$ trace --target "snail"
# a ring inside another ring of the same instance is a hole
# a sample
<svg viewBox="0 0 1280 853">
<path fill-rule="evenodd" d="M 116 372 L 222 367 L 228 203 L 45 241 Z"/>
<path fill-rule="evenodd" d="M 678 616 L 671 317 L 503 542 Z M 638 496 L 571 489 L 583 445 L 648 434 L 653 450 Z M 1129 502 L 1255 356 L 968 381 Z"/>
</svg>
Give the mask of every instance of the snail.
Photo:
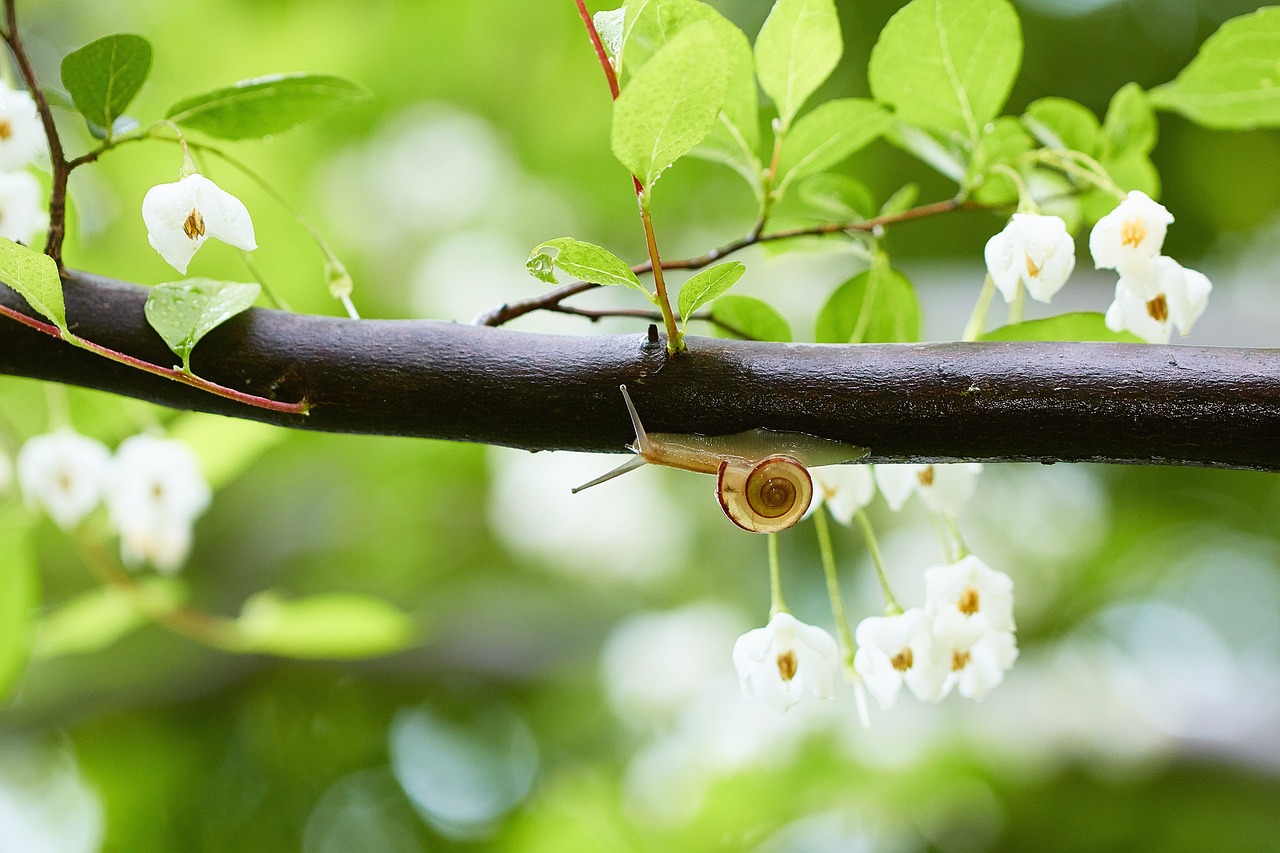
<svg viewBox="0 0 1280 853">
<path fill-rule="evenodd" d="M 802 433 L 782 432 L 759 428 L 729 435 L 711 436 L 646 432 L 624 384 L 620 386 L 637 438 L 628 448 L 638 455 L 608 473 L 572 490 L 574 494 L 649 463 L 717 475 L 717 496 L 724 513 L 740 528 L 755 533 L 772 533 L 791 527 L 805 515 L 813 499 L 813 482 L 807 467 L 854 462 L 868 455 L 869 449 Z"/>
</svg>

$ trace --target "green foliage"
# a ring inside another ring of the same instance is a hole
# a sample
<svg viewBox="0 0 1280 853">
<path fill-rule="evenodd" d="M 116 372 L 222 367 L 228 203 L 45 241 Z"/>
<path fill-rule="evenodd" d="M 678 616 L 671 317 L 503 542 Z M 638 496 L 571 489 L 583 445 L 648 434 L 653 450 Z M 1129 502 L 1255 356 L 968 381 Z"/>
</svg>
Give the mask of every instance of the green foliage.
<svg viewBox="0 0 1280 853">
<path fill-rule="evenodd" d="M 35 617 L 40 598 L 39 577 L 28 524 L 19 520 L 13 511 L 0 518 L 0 698 L 8 696 L 24 671 L 30 654 Z"/>
<path fill-rule="evenodd" d="M 1095 154 L 1102 166 L 1122 190 L 1139 190 L 1154 198 L 1159 198 L 1161 185 L 1158 173 L 1150 158 L 1157 139 L 1157 125 L 1154 111 L 1147 95 L 1137 84 L 1131 83 L 1123 87 L 1113 96 L 1103 123 Z M 1083 194 L 1081 204 L 1086 221 L 1095 222 L 1111 210 L 1117 203 L 1115 195 L 1100 189 Z"/>
<path fill-rule="evenodd" d="M 723 163 L 739 172 L 753 186 L 758 184 L 760 167 L 756 152 L 759 141 L 758 101 L 752 50 L 746 35 L 735 25 L 710 6 L 697 0 L 640 0 L 626 6 L 624 55 L 627 67 L 637 70 L 686 26 L 702 21 L 711 27 L 717 43 L 723 51 L 728 68 L 726 94 L 722 109 L 712 130 L 690 154 Z"/>
<path fill-rule="evenodd" d="M 1006 0 L 914 0 L 890 18 L 872 50 L 868 72 L 872 92 L 877 99 L 893 107 L 902 121 L 933 131 L 958 134 L 975 142 L 983 126 L 998 116 L 1008 96 L 1021 63 L 1022 48 L 1021 29 L 1016 13 Z"/>
<path fill-rule="evenodd" d="M 1096 152 L 1099 144 L 1100 125 L 1096 116 L 1085 106 L 1069 99 L 1058 97 L 1045 97 L 1032 102 L 1023 114 L 1023 123 L 1042 146 L 1058 149 L 1070 149 L 1091 155 Z"/>
<path fill-rule="evenodd" d="M 881 207 L 879 216 L 890 216 L 902 213 L 912 208 L 915 204 L 919 196 L 919 186 L 913 182 L 903 185 L 890 196 Z"/>
<path fill-rule="evenodd" d="M 186 445 L 197 457 L 201 472 L 211 489 L 216 491 L 250 469 L 263 456 L 283 442 L 289 434 L 287 430 L 254 421 L 193 412 L 182 415 L 168 424 L 166 430 L 169 437 Z"/>
<path fill-rule="evenodd" d="M 888 264 L 887 259 L 878 258 L 869 269 L 850 279 L 836 289 L 821 310 L 816 321 L 815 338 L 818 343 L 853 343 L 912 342 L 919 340 L 920 308 L 914 287 L 907 278 Z"/>
<path fill-rule="evenodd" d="M 1140 343 L 1141 339 L 1128 332 L 1114 332 L 1106 326 L 1104 314 L 1093 312 L 1072 312 L 1045 319 L 1028 321 L 1004 326 L 979 336 L 978 340 L 987 341 L 1065 341 L 1104 342 L 1125 342 Z"/>
<path fill-rule="evenodd" d="M 1193 60 L 1173 81 L 1151 91 L 1151 101 L 1157 108 L 1176 111 L 1191 120 L 1214 129 L 1237 130 L 1280 126 L 1280 89 L 1277 85 L 1277 58 L 1280 54 L 1280 7 L 1267 7 L 1228 21 L 1206 40 Z"/>
<path fill-rule="evenodd" d="M 1015 160 L 1035 147 L 1034 141 L 1017 119 L 1008 116 L 998 118 L 987 126 L 974 149 L 966 178 L 966 185 L 974 189 L 973 198 L 980 203 L 991 206 L 1001 206 L 1017 204 L 1019 196 L 1017 185 L 1003 169 L 1012 168 Z"/>
<path fill-rule="evenodd" d="M 838 18 L 832 0 L 777 0 L 759 33 L 755 45 L 755 62 L 760 86 L 776 105 L 783 132 L 787 130 L 804 103 L 829 76 L 838 63 L 843 51 L 843 45 Z"/>
<path fill-rule="evenodd" d="M 258 138 L 286 131 L 338 104 L 360 100 L 368 95 L 362 87 L 336 76 L 300 73 L 267 76 L 238 82 L 234 85 L 187 97 L 172 105 L 166 113 L 166 118 L 186 128 L 197 130 L 217 138 L 231 140 Z"/>
<path fill-rule="evenodd" d="M 866 184 L 844 175 L 827 173 L 812 176 L 799 185 L 798 195 L 806 204 L 827 215 L 843 221 L 854 221 L 868 219 L 875 215 L 877 210 L 873 193 Z"/>
<path fill-rule="evenodd" d="M 183 369 L 189 372 L 190 353 L 202 338 L 219 325 L 250 308 L 259 296 L 261 288 L 257 283 L 224 282 L 201 278 L 192 278 L 184 281 L 159 284 L 150 289 L 145 307 L 147 321 L 160 335 L 172 351 L 182 359 Z"/>
<path fill-rule="evenodd" d="M 116 121 L 124 112 L 147 78 L 152 62 L 152 47 L 144 37 L 131 34 L 115 34 L 98 39 L 67 55 L 61 63 L 61 78 L 77 109 L 91 125 L 105 132 L 116 129 Z"/>
<path fill-rule="evenodd" d="M 710 24 L 700 21 L 688 26 L 655 53 L 626 86 L 613 107 L 612 148 L 615 157 L 649 189 L 670 165 L 688 153 L 705 138 L 712 129 L 725 101 L 729 71 L 728 63 Z"/>
<path fill-rule="evenodd" d="M 66 334 L 67 328 L 62 283 L 55 262 L 44 254 L 0 236 L 0 279 L 23 297 L 34 310 L 49 320 Z"/>
<path fill-rule="evenodd" d="M 342 659 L 383 655 L 406 648 L 415 641 L 413 625 L 407 616 L 384 600 L 355 594 L 328 594 L 293 600 L 282 599 L 274 592 L 268 591 L 256 595 L 246 602 L 236 623 L 239 637 L 248 651 L 300 658 Z"/>
<path fill-rule="evenodd" d="M 186 597 L 186 588 L 181 582 L 171 578 L 155 576 L 141 579 L 133 589 L 128 591 L 112 586 L 97 587 L 80 594 L 40 619 L 36 630 L 34 656 L 41 659 L 67 655 L 94 653 L 107 648 L 129 633 L 150 623 L 153 618 L 172 611 L 181 605 Z"/>
<path fill-rule="evenodd" d="M 720 297 L 713 305 L 712 314 L 716 320 L 727 325 L 740 334 L 735 334 L 718 325 L 714 327 L 717 337 L 743 337 L 762 341 L 789 342 L 793 339 L 789 324 L 776 309 L 761 300 L 752 297 L 729 295 Z"/>
<path fill-rule="evenodd" d="M 681 287 L 678 304 L 680 314 L 684 325 L 697 309 L 723 295 L 742 277 L 747 268 L 740 262 L 732 261 L 717 265 L 701 271 L 686 281 Z"/>
<path fill-rule="evenodd" d="M 790 183 L 830 169 L 883 134 L 893 121 L 889 112 L 868 99 L 847 98 L 830 101 L 818 106 L 798 120 L 784 141 L 779 162 L 778 195 L 782 194 Z"/>
<path fill-rule="evenodd" d="M 556 266 L 567 274 L 588 282 L 603 285 L 622 285 L 649 294 L 636 275 L 626 263 L 609 251 L 599 246 L 571 238 L 558 238 L 544 242 L 536 247 L 525 266 L 533 276 L 545 282 L 556 283 L 551 268 Z"/>
</svg>

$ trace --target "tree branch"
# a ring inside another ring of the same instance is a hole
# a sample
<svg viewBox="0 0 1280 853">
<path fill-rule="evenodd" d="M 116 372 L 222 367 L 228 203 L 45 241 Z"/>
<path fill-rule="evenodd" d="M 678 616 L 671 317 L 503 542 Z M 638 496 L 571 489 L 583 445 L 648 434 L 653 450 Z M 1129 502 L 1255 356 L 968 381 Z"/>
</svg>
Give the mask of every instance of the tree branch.
<svg viewBox="0 0 1280 853">
<path fill-rule="evenodd" d="M 617 386 L 627 383 L 647 426 L 654 432 L 725 434 L 756 427 L 804 432 L 870 447 L 870 461 L 1090 461 L 1199 465 L 1280 470 L 1280 351 L 1111 344 L 1015 343 L 834 346 L 773 344 L 691 338 L 689 351 L 674 360 L 644 335 L 584 337 L 548 336 L 433 321 L 355 321 L 254 309 L 216 329 L 196 349 L 193 360 L 200 374 L 228 386 L 273 399 L 312 401 L 310 417 L 255 409 L 95 357 L 8 319 L 0 327 L 0 372 L 93 387 L 183 409 L 198 409 L 304 429 L 417 436 L 541 449 L 620 451 L 633 435 Z M 82 273 L 69 273 L 65 293 L 73 332 L 156 363 L 171 357 L 143 317 L 146 289 Z M 16 293 L 0 287 L 0 303 L 28 311 Z"/>
</svg>

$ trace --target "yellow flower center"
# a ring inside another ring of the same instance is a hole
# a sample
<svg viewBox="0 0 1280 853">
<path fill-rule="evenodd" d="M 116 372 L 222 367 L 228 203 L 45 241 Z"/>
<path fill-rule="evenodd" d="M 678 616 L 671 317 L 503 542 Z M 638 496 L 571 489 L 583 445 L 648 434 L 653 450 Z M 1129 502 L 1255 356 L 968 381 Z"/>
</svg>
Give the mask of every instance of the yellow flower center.
<svg viewBox="0 0 1280 853">
<path fill-rule="evenodd" d="M 1025 258 L 1028 277 L 1035 278 L 1039 276 L 1043 265 L 1037 266 L 1030 256 L 1028 254 Z"/>
<path fill-rule="evenodd" d="M 1147 231 L 1140 217 L 1134 219 L 1125 221 L 1122 225 L 1120 233 L 1122 245 L 1136 248 L 1140 245 L 1147 235 Z"/>
<path fill-rule="evenodd" d="M 1146 303 L 1147 311 L 1150 316 L 1158 322 L 1162 323 L 1167 321 L 1169 316 L 1169 310 L 1167 300 L 1165 294 L 1159 294 L 1153 299 Z"/>
<path fill-rule="evenodd" d="M 935 475 L 934 466 L 928 465 L 918 473 L 918 480 L 921 486 L 926 487 L 932 487 Z"/>
<path fill-rule="evenodd" d="M 961 671 L 970 661 L 971 657 L 968 651 L 963 652 L 953 651 L 951 667 L 952 671 Z"/>
<path fill-rule="evenodd" d="M 979 593 L 974 587 L 966 587 L 962 592 L 957 602 L 958 609 L 965 615 L 972 615 L 979 611 Z"/>
<path fill-rule="evenodd" d="M 777 664 L 780 676 L 784 682 L 790 682 L 794 677 L 798 669 L 798 662 L 795 654 L 793 650 L 788 649 L 777 656 Z"/>
<path fill-rule="evenodd" d="M 6 119 L 4 120 L 0 120 L 0 141 L 8 141 L 12 136 L 13 131 L 11 123 Z"/>
<path fill-rule="evenodd" d="M 183 224 L 183 230 L 185 234 L 189 239 L 194 240 L 205 235 L 206 231 L 204 218 L 198 209 L 193 208 Z"/>
<path fill-rule="evenodd" d="M 903 672 L 909 671 L 914 663 L 912 650 L 907 647 L 891 658 L 891 663 L 896 671 Z"/>
</svg>

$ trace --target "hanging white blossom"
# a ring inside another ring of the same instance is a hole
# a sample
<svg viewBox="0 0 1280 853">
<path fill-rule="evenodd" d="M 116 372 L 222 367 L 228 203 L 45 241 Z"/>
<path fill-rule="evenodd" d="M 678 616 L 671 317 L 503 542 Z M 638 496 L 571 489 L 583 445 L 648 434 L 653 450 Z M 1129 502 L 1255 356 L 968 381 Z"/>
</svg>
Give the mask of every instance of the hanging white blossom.
<svg viewBox="0 0 1280 853">
<path fill-rule="evenodd" d="M 1125 276 L 1133 265 L 1152 260 L 1160 254 L 1168 227 L 1175 219 L 1167 209 L 1143 193 L 1135 190 L 1130 192 L 1115 208 L 1096 223 L 1090 235 L 1090 251 L 1098 269 L 1115 269 Z"/>
<path fill-rule="evenodd" d="M 1014 634 L 1010 631 L 998 631 L 989 626 L 980 615 L 968 621 L 953 620 L 943 623 L 935 622 L 933 627 L 935 644 L 942 652 L 949 670 L 943 690 L 944 695 L 954 688 L 965 698 L 980 700 L 1003 680 L 1005 672 L 1012 667 L 1018 655 Z"/>
<path fill-rule="evenodd" d="M 1168 343 L 1173 327 L 1182 335 L 1187 334 L 1206 308 L 1212 285 L 1208 278 L 1200 272 L 1183 267 L 1171 258 L 1160 256 L 1147 263 L 1131 264 L 1118 280 L 1114 299 L 1106 314 L 1106 325 L 1114 331 L 1126 330 L 1151 343 Z"/>
<path fill-rule="evenodd" d="M 967 622 L 981 617 L 989 627 L 1001 631 L 1014 630 L 1012 581 L 1007 575 L 992 569 L 976 556 L 971 554 L 952 564 L 925 569 L 926 599 L 925 610 L 935 625 L 956 621 Z"/>
<path fill-rule="evenodd" d="M 111 521 L 121 535 L 122 560 L 131 567 L 147 562 L 160 571 L 173 572 L 180 568 L 189 554 L 192 527 L 196 519 L 209 505 L 211 494 L 192 451 L 181 442 L 139 434 L 122 441 L 109 467 L 105 497 Z"/>
<path fill-rule="evenodd" d="M 257 249 L 251 218 L 243 203 L 200 174 L 196 173 L 185 176 L 176 182 L 152 187 L 143 199 L 142 212 L 151 246 L 178 272 L 185 274 L 192 258 L 207 238 L 214 238 L 246 251 Z"/>
<path fill-rule="evenodd" d="M 825 504 L 835 519 L 843 524 L 851 524 L 856 514 L 871 503 L 875 495 L 875 483 L 870 467 L 865 465 L 832 465 L 808 469 L 814 484 L 814 496 L 806 517 Z"/>
<path fill-rule="evenodd" d="M 915 463 L 881 464 L 874 466 L 875 483 L 893 511 L 899 511 L 913 494 L 918 494 L 929 508 L 953 517 L 959 514 L 976 489 L 977 477 L 983 467 L 979 463 L 922 464 Z"/>
<path fill-rule="evenodd" d="M 886 617 L 869 617 L 860 622 L 854 634 L 858 648 L 854 660 L 855 669 L 862 677 L 868 690 L 885 710 L 893 706 L 904 684 L 922 701 L 938 701 L 943 697 L 949 672 L 943 650 L 935 643 L 929 618 L 922 608 L 913 608 L 900 614 Z"/>
<path fill-rule="evenodd" d="M 1006 302 L 1012 302 L 1020 286 L 1025 286 L 1029 297 L 1047 304 L 1056 292 L 1065 284 L 1075 266 L 1075 245 L 1060 217 L 1026 213 L 1015 213 L 1005 228 L 987 241 L 984 254 L 988 271 Z"/>
<path fill-rule="evenodd" d="M 99 504 L 102 494 L 103 475 L 111 455 L 106 445 L 69 429 L 61 429 L 54 432 L 36 436 L 26 441 L 19 450 L 16 463 L 19 485 L 27 505 L 33 509 L 42 509 L 64 530 L 72 529 Z"/>
<path fill-rule="evenodd" d="M 6 84 L 0 82 L 0 171 L 9 172 L 20 171 L 33 162 L 46 147 L 44 130 L 33 99 L 27 91 L 10 89 Z"/>
<path fill-rule="evenodd" d="M 29 244 L 36 233 L 46 228 L 48 224 L 48 216 L 44 208 L 43 191 L 35 177 L 26 171 L 0 172 L 0 236 L 16 242 Z"/>
<path fill-rule="evenodd" d="M 789 613 L 782 612 L 774 615 L 766 627 L 754 629 L 739 637 L 733 649 L 733 659 L 745 698 L 755 697 L 779 712 L 784 712 L 801 700 L 806 690 L 819 698 L 832 698 L 838 665 L 838 651 L 836 642 L 825 630 L 799 621 Z"/>
</svg>

